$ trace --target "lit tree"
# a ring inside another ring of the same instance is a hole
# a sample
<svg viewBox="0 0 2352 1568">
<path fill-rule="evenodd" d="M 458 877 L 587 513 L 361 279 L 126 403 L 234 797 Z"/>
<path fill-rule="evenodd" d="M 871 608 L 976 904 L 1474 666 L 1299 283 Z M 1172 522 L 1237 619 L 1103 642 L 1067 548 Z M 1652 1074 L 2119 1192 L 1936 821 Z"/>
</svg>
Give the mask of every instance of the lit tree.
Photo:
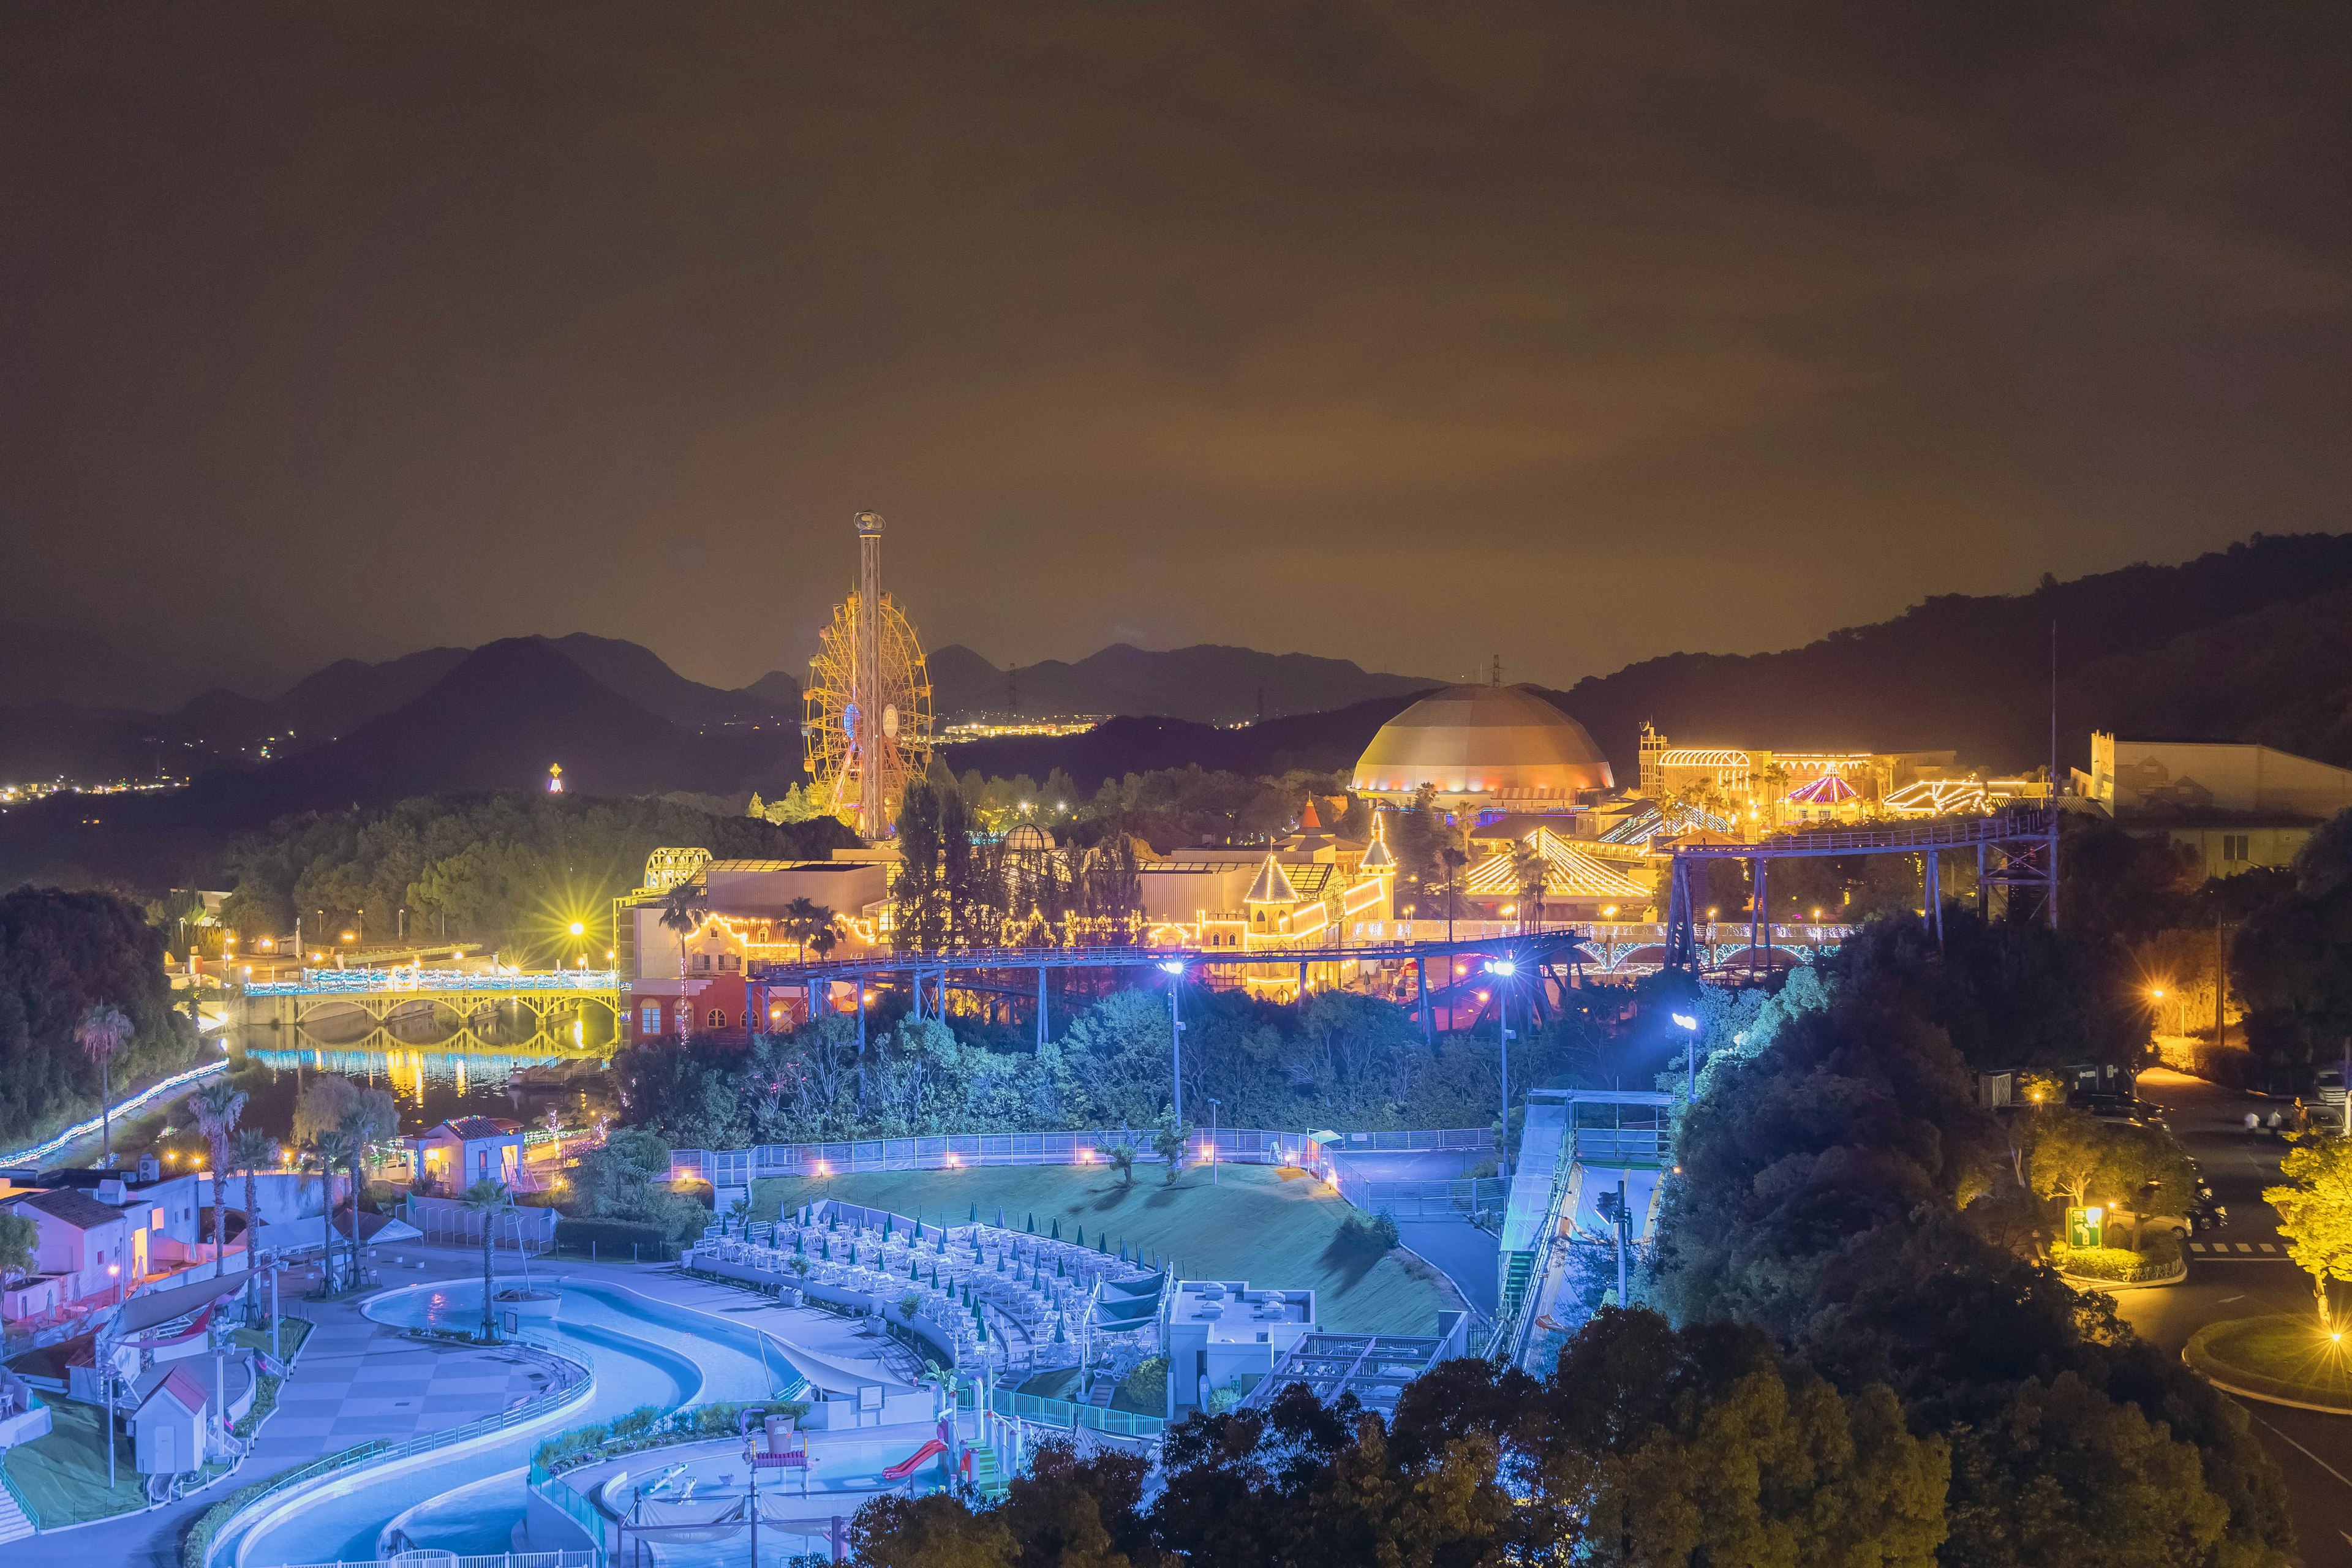
<svg viewBox="0 0 2352 1568">
<path fill-rule="evenodd" d="M 2262 1197 L 2280 1214 L 2279 1233 L 2287 1239 L 2290 1258 L 2313 1278 L 2318 1314 L 2323 1328 L 2333 1327 L 2327 1288 L 2329 1279 L 2352 1280 L 2352 1142 L 2337 1140 L 2303 1144 L 2287 1153 L 2281 1169 L 2290 1184 L 2265 1189 Z"/>
<path fill-rule="evenodd" d="M 692 1009 L 688 1001 L 687 939 L 699 929 L 709 911 L 696 885 L 689 880 L 674 886 L 661 902 L 660 926 L 677 934 L 680 985 L 677 1020 L 681 1044 L 689 1037 Z"/>
<path fill-rule="evenodd" d="M 2044 1110 L 2037 1116 L 2028 1169 L 2032 1189 L 2045 1196 L 2063 1196 L 2074 1208 L 2087 1205 L 2105 1157 L 2102 1130 L 2095 1119 L 2080 1112 L 2060 1108 Z"/>
<path fill-rule="evenodd" d="M 85 1013 L 76 1028 L 76 1038 L 86 1057 L 99 1066 L 101 1073 L 102 1163 L 110 1168 L 110 1061 L 131 1038 L 135 1028 L 127 1015 L 112 1003 L 93 1004 Z"/>
<path fill-rule="evenodd" d="M 191 1095 L 188 1103 L 198 1129 L 210 1145 L 213 1180 L 213 1238 L 215 1246 L 215 1279 L 225 1272 L 226 1247 L 225 1218 L 229 1138 L 248 1099 L 245 1092 L 233 1089 L 225 1080 L 215 1080 Z"/>
</svg>

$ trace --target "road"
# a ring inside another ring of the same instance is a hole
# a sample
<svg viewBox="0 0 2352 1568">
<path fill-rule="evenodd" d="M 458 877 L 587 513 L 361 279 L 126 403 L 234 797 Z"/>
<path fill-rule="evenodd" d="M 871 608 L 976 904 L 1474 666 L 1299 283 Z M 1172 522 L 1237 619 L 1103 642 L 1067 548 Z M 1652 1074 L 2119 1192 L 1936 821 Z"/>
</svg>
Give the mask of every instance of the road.
<svg viewBox="0 0 2352 1568">
<path fill-rule="evenodd" d="M 2191 1250 L 2189 1280 L 2181 1286 L 2116 1293 L 2120 1313 L 2146 1338 L 2176 1354 L 2198 1328 L 2213 1321 L 2273 1312 L 2308 1312 L 2313 1305 L 2309 1279 L 2285 1258 L 2275 1227 L 2275 1214 L 2260 1199 L 2263 1187 L 2276 1184 L 2282 1146 L 2274 1138 L 2250 1139 L 2242 1127 L 2244 1114 L 2287 1109 L 2291 1102 L 2229 1089 L 2157 1068 L 2140 1075 L 2139 1094 L 2164 1110 L 2168 1123 L 2196 1159 L 2231 1222 L 2223 1229 L 2200 1235 L 2208 1250 Z M 2352 1419 L 2245 1400 L 2257 1434 L 2284 1473 L 2304 1562 L 2311 1568 L 2352 1568 Z"/>
</svg>

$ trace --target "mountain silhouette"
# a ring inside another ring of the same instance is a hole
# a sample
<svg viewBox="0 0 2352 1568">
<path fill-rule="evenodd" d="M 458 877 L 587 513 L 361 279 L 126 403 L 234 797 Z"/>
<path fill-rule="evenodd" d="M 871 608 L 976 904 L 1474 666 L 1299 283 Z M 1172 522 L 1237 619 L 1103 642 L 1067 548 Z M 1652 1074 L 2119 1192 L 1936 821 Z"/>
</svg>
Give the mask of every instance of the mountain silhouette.
<svg viewBox="0 0 2352 1568">
<path fill-rule="evenodd" d="M 1426 678 L 1369 672 L 1349 660 L 1298 654 L 1272 654 L 1238 647 L 1205 644 L 1155 652 L 1116 643 L 1075 662 L 1049 660 L 1005 670 L 962 645 L 948 645 L 929 655 L 935 712 L 943 718 L 1099 715 L 1157 716 L 1215 724 L 1339 709 L 1370 699 L 1429 689 L 1446 683 Z"/>
</svg>

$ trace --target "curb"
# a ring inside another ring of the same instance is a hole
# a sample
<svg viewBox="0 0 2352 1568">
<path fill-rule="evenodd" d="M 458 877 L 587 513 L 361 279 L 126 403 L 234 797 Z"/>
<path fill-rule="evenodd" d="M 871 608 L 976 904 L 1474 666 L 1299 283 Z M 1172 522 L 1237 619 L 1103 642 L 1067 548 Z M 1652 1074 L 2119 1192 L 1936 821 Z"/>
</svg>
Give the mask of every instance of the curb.
<svg viewBox="0 0 2352 1568">
<path fill-rule="evenodd" d="M 2253 1391 L 2223 1381 L 2211 1375 L 2190 1360 L 2185 1347 L 2181 1355 L 2183 1364 L 2214 1388 L 2237 1397 L 2271 1405 L 2335 1415 L 2352 1416 L 2352 1405 L 2331 1405 L 2315 1404 Z"/>
<path fill-rule="evenodd" d="M 2075 1288 L 2095 1289 L 2112 1294 L 2155 1289 L 2171 1288 L 2186 1282 L 2189 1273 L 2185 1261 L 2179 1272 L 2163 1279 L 2136 1281 L 2117 1281 L 2074 1275 L 2062 1270 L 2058 1271 L 2061 1279 Z"/>
</svg>

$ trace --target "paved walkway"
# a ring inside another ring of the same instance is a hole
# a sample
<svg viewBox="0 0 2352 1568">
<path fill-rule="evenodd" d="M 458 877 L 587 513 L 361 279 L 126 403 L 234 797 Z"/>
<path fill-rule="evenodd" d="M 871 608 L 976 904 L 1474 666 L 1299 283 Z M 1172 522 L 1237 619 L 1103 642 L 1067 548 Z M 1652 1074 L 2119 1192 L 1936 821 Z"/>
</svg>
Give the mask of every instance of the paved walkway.
<svg viewBox="0 0 2352 1568">
<path fill-rule="evenodd" d="M 85 1568 L 100 1563 L 178 1568 L 178 1534 L 186 1521 L 236 1489 L 373 1437 L 399 1441 L 479 1418 L 544 1387 L 551 1375 L 543 1363 L 513 1351 L 425 1344 L 362 1316 L 354 1301 L 308 1303 L 298 1299 L 305 1279 L 297 1271 L 289 1274 L 282 1310 L 309 1317 L 315 1324 L 279 1394 L 278 1408 L 264 1422 L 249 1457 L 236 1471 L 179 1503 L 16 1543 L 9 1554 L 10 1568 Z M 386 1285 L 478 1277 L 478 1254 L 407 1252 L 404 1262 L 425 1261 L 425 1269 L 391 1269 L 389 1251 L 378 1259 Z"/>
<path fill-rule="evenodd" d="M 89 1568 L 100 1563 L 134 1568 L 179 1568 L 179 1532 L 186 1521 L 236 1489 L 372 1437 L 398 1441 L 478 1419 L 547 1386 L 544 1364 L 517 1351 L 423 1343 L 362 1315 L 356 1302 L 300 1302 L 298 1293 L 310 1280 L 299 1269 L 288 1274 L 286 1310 L 309 1316 L 315 1324 L 247 1460 L 238 1470 L 182 1503 L 11 1544 L 7 1568 Z M 568 1260 L 532 1264 L 533 1280 L 577 1279 L 620 1287 L 677 1310 L 683 1336 L 696 1313 L 763 1331 L 791 1348 L 792 1361 L 821 1389 L 847 1394 L 864 1383 L 912 1387 L 923 1369 L 912 1352 L 876 1330 L 813 1309 L 782 1307 L 758 1294 L 679 1274 L 672 1265 L 616 1265 Z M 378 1248 L 375 1261 L 384 1287 L 479 1279 L 478 1250 L 409 1246 Z M 511 1258 L 502 1258 L 499 1277 L 519 1273 Z"/>
</svg>

